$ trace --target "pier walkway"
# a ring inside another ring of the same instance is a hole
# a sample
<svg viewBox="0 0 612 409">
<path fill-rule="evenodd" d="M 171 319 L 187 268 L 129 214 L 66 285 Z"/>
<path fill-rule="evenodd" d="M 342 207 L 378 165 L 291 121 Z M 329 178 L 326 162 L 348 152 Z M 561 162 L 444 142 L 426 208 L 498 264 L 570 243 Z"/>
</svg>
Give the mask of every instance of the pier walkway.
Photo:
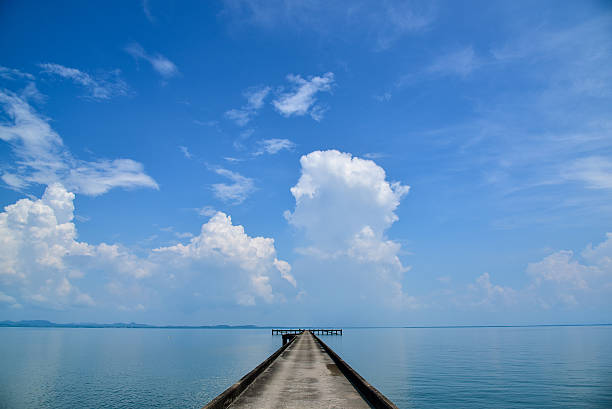
<svg viewBox="0 0 612 409">
<path fill-rule="evenodd" d="M 370 385 L 323 343 L 316 338 L 310 331 L 306 330 L 300 334 L 234 385 L 208 404 L 204 409 L 231 408 L 332 408 L 397 408 Z"/>
</svg>

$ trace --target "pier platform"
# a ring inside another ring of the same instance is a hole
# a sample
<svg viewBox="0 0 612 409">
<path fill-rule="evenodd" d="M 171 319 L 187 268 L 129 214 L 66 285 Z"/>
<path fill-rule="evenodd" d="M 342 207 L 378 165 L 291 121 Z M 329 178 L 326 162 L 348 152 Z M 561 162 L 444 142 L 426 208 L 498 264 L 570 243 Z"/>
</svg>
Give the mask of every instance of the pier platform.
<svg viewBox="0 0 612 409">
<path fill-rule="evenodd" d="M 359 408 L 397 408 L 391 402 L 361 377 L 310 331 L 306 330 L 295 337 L 254 370 L 208 404 L 204 409 L 237 408 Z"/>
<path fill-rule="evenodd" d="M 272 335 L 291 334 L 299 334 L 305 331 L 309 331 L 313 334 L 318 335 L 342 335 L 343 330 L 341 329 L 297 329 L 291 328 L 293 329 L 272 329 Z"/>
</svg>

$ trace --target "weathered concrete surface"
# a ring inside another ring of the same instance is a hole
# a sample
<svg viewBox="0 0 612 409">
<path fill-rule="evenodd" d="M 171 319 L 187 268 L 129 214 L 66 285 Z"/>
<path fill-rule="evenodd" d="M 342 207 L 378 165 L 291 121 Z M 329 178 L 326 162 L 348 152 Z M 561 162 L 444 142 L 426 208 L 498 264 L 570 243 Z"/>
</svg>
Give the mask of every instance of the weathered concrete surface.
<svg viewBox="0 0 612 409">
<path fill-rule="evenodd" d="M 310 333 L 306 331 L 297 337 L 294 341 L 229 407 L 234 408 L 349 408 L 356 409 L 371 407 L 341 372 L 329 356 L 321 347 Z"/>
</svg>

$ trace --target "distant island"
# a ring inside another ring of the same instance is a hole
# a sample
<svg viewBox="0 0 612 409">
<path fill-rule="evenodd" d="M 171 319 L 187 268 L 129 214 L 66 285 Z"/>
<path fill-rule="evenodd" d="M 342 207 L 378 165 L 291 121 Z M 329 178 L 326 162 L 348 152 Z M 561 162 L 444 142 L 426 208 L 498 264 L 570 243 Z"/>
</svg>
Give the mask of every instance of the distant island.
<svg viewBox="0 0 612 409">
<path fill-rule="evenodd" d="M 228 325 L 224 324 L 216 325 L 202 325 L 198 326 L 188 325 L 154 325 L 135 323 L 111 323 L 107 324 L 95 323 L 56 323 L 45 320 L 28 320 L 14 321 L 6 320 L 0 322 L 0 327 L 21 327 L 44 328 L 135 328 L 168 329 L 267 329 L 282 328 L 286 329 L 323 328 L 320 326 L 269 326 L 247 325 Z M 444 325 L 420 326 L 341 326 L 345 328 L 361 329 L 386 328 L 424 329 L 463 328 L 519 328 L 542 327 L 576 327 L 599 326 L 612 326 L 612 323 L 562 323 L 560 324 L 528 324 L 506 325 L 502 324 L 498 325 Z"/>
<path fill-rule="evenodd" d="M 272 328 L 270 327 L 261 327 L 254 325 L 240 325 L 236 326 L 228 325 L 205 325 L 199 326 L 177 325 L 164 325 L 160 326 L 135 323 L 112 323 L 108 324 L 92 323 L 67 323 L 63 324 L 51 322 L 46 320 L 33 320 L 11 321 L 8 320 L 4 321 L 0 321 L 0 327 L 28 327 L 51 328 L 151 328 L 194 329 L 251 329 Z"/>
</svg>

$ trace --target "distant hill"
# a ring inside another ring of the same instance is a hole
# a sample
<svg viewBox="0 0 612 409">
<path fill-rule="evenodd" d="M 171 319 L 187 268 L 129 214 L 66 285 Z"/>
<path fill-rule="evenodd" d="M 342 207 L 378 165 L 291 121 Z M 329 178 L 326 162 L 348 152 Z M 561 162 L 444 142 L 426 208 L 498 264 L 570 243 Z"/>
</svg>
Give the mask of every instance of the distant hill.
<svg viewBox="0 0 612 409">
<path fill-rule="evenodd" d="M 11 321 L 8 320 L 4 321 L 0 321 L 0 327 L 27 327 L 50 328 L 164 328 L 187 329 L 191 328 L 196 329 L 243 329 L 266 328 L 270 327 L 260 327 L 253 325 L 241 325 L 237 326 L 227 325 L 201 326 L 159 326 L 130 322 L 132 323 L 113 323 L 109 324 L 91 323 L 69 323 L 61 324 L 52 322 L 45 320 L 33 320 Z"/>
</svg>

